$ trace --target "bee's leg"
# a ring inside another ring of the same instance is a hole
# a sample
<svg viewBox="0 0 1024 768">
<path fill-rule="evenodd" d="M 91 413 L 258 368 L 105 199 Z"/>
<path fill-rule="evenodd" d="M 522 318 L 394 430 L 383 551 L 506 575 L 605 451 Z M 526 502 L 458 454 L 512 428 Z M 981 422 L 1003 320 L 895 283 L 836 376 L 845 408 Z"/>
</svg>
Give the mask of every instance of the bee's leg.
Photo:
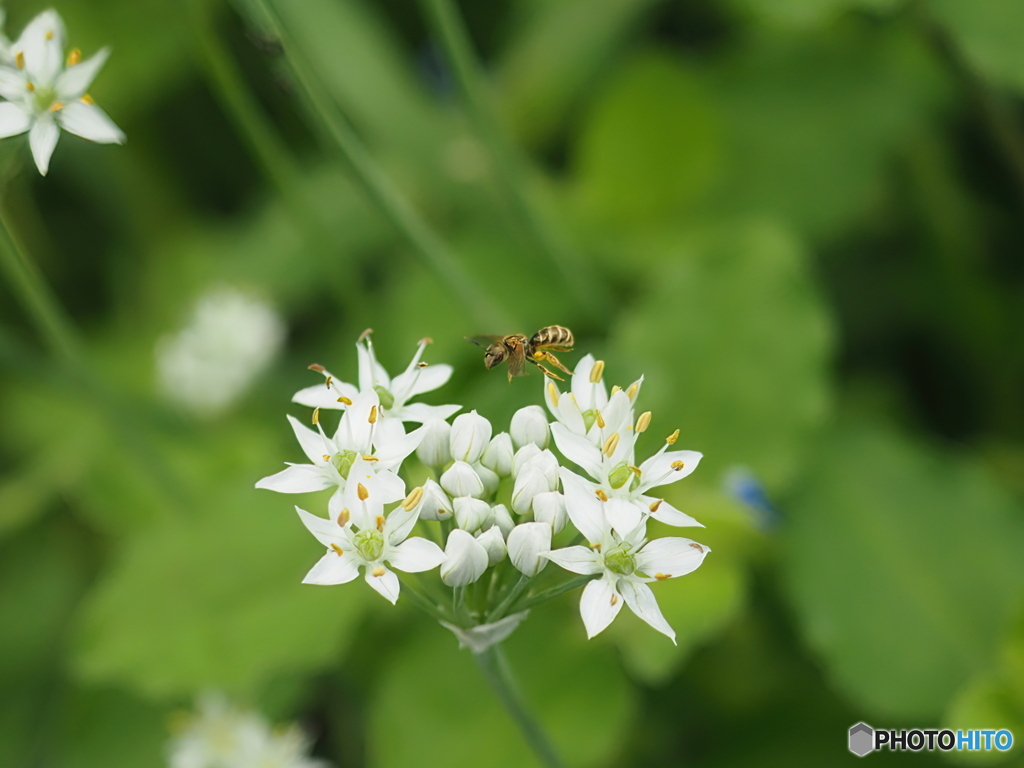
<svg viewBox="0 0 1024 768">
<path fill-rule="evenodd" d="M 573 372 L 565 367 L 551 352 L 545 352 L 544 354 L 545 360 L 569 375 L 573 375 Z"/>
<path fill-rule="evenodd" d="M 564 379 L 546 368 L 538 362 L 534 360 L 534 364 L 547 376 L 560 381 L 564 381 Z"/>
</svg>

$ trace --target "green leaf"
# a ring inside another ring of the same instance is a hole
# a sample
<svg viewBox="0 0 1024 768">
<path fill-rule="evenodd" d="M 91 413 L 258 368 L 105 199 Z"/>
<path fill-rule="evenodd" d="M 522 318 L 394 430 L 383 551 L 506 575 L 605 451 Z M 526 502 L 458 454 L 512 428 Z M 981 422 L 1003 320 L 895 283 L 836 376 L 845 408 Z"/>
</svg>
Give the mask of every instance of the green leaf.
<svg viewBox="0 0 1024 768">
<path fill-rule="evenodd" d="M 633 370 L 646 376 L 640 396 L 641 409 L 654 412 L 651 433 L 660 438 L 679 426 L 682 435 L 676 447 L 703 451 L 704 462 L 689 482 L 717 486 L 725 469 L 746 464 L 771 485 L 784 484 L 796 467 L 804 444 L 829 410 L 828 372 L 832 343 L 830 321 L 799 242 L 783 228 L 769 222 L 739 222 L 728 228 L 665 246 L 664 263 L 654 266 L 647 275 L 648 292 L 625 316 L 611 338 L 611 347 L 622 359 L 634 361 Z"/>
<path fill-rule="evenodd" d="M 826 662 L 834 679 L 861 708 L 889 717 L 935 718 L 969 677 L 986 671 L 994 660 L 999 637 L 1019 599 L 1024 581 L 1019 552 L 1024 551 L 1024 519 L 1019 505 L 978 468 L 959 455 L 912 443 L 879 427 L 860 423 L 838 425 L 816 446 L 801 487 L 788 505 L 788 553 L 783 561 L 787 588 L 809 641 Z"/>
<path fill-rule="evenodd" d="M 983 0 L 976 2 L 963 2 L 959 0 L 929 0 L 926 6 L 932 15 L 955 40 L 968 60 L 979 73 L 1001 85 L 1012 88 L 1019 93 L 1024 93 L 1024 47 L 1020 43 L 1024 35 L 1024 7 L 1016 0 Z"/>
<path fill-rule="evenodd" d="M 487 685 L 470 652 L 457 650 L 456 638 L 438 626 L 416 632 L 386 670 L 369 708 L 369 766 L 384 768 L 422 764 L 425 755 L 443 756 L 444 765 L 456 768 L 486 765 L 496 768 L 518 768 L 536 763 L 516 728 Z M 609 648 L 587 643 L 581 626 L 549 603 L 535 610 L 506 643 L 509 661 L 531 710 L 553 742 L 556 750 L 568 766 L 599 765 L 622 743 L 634 706 L 630 687 Z"/>
</svg>

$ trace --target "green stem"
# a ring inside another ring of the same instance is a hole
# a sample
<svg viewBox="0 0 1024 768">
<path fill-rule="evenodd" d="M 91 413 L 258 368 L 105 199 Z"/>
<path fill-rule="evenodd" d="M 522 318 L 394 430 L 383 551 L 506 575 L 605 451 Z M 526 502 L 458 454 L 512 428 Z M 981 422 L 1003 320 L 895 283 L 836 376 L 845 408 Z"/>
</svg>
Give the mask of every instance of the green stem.
<svg viewBox="0 0 1024 768">
<path fill-rule="evenodd" d="M 497 607 L 488 613 L 484 623 L 491 623 L 505 616 L 507 610 L 526 588 L 532 579 L 522 574 L 519 579 L 512 589 L 505 596 Z"/>
<path fill-rule="evenodd" d="M 579 308 L 593 319 L 610 304 L 603 284 L 593 278 L 593 272 L 584 265 L 575 250 L 569 247 L 530 192 L 529 161 L 510 138 L 499 118 L 481 73 L 481 68 L 474 54 L 466 28 L 453 0 L 420 0 L 420 4 L 444 50 L 460 88 L 469 117 L 493 159 L 497 173 L 496 180 L 522 227 L 532 234 L 539 248 L 560 273 L 566 286 Z"/>
<path fill-rule="evenodd" d="M 474 656 L 488 683 L 506 711 L 518 726 L 525 741 L 542 765 L 552 768 L 562 768 L 562 763 L 545 733 L 527 708 L 514 683 L 512 674 L 499 645 Z"/>
<path fill-rule="evenodd" d="M 292 42 L 272 2 L 265 0 L 251 0 L 251 4 L 260 12 L 263 22 L 282 43 L 299 87 L 312 107 L 312 113 L 334 146 L 338 149 L 366 194 L 430 269 L 446 284 L 482 327 L 511 327 L 510 321 L 477 281 L 469 274 L 431 226 L 427 223 L 374 160 L 355 131 L 339 111 L 314 73 L 314 69 L 299 52 L 299 47 Z"/>
<path fill-rule="evenodd" d="M 573 578 L 561 584 L 530 596 L 526 598 L 523 602 L 516 606 L 516 612 L 522 611 L 584 585 L 595 577 L 588 575 Z"/>
<path fill-rule="evenodd" d="M 452 618 L 448 615 L 426 595 L 415 586 L 410 579 L 405 579 L 400 582 L 405 591 L 418 606 L 436 620 L 440 621 L 451 622 Z"/>
</svg>

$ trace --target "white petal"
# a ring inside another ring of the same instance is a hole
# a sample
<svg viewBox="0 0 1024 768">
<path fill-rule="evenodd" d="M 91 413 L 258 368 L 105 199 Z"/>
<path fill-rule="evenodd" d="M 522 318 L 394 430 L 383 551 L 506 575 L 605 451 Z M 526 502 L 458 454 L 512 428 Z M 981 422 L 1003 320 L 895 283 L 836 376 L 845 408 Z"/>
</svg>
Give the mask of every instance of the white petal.
<svg viewBox="0 0 1024 768">
<path fill-rule="evenodd" d="M 544 556 L 550 550 L 552 531 L 550 524 L 538 522 L 531 522 L 517 525 L 508 536 L 507 544 L 509 559 L 520 572 L 529 577 L 535 576 L 546 566 L 548 561 Z"/>
<path fill-rule="evenodd" d="M 353 404 L 344 411 L 335 436 L 335 441 L 341 449 L 355 450 L 361 453 L 370 453 L 373 428 L 380 421 L 379 398 L 376 392 L 371 389 L 367 391 L 361 391 L 359 395 L 353 399 Z M 377 414 L 375 422 L 371 423 L 370 419 L 373 413 Z"/>
<path fill-rule="evenodd" d="M 90 141 L 103 144 L 123 144 L 126 139 L 125 135 L 101 108 L 94 104 L 78 101 L 74 101 L 66 104 L 56 115 L 61 126 L 68 132 Z"/>
<path fill-rule="evenodd" d="M 460 529 L 455 529 L 449 534 L 445 549 L 446 560 L 441 565 L 440 574 L 443 581 L 449 586 L 465 586 L 478 580 L 488 567 L 489 559 L 487 550 L 476 539 L 472 534 Z"/>
<path fill-rule="evenodd" d="M 97 74 L 109 57 L 110 48 L 103 48 L 90 58 L 68 67 L 58 76 L 55 86 L 58 100 L 66 102 L 77 101 L 85 94 Z"/>
<path fill-rule="evenodd" d="M 632 502 L 624 499 L 614 497 L 603 503 L 603 508 L 607 521 L 615 531 L 624 536 L 635 529 L 642 522 L 642 513 L 640 508 Z"/>
<path fill-rule="evenodd" d="M 8 102 L 0 103 L 0 138 L 5 138 L 23 133 L 29 130 L 31 125 L 31 121 L 27 113 L 18 106 Z"/>
<path fill-rule="evenodd" d="M 436 364 L 408 371 L 396 376 L 392 383 L 391 390 L 397 400 L 404 402 L 418 395 L 435 390 L 447 383 L 453 372 L 452 366 L 445 364 Z"/>
<path fill-rule="evenodd" d="M 306 493 L 324 490 L 334 485 L 329 478 L 312 466 L 308 465 L 290 465 L 285 470 L 263 478 L 256 483 L 255 487 L 259 489 L 265 489 L 283 493 Z"/>
<path fill-rule="evenodd" d="M 399 596 L 400 586 L 399 580 L 396 574 L 389 569 L 383 566 L 367 566 L 365 573 L 365 579 L 368 584 L 393 604 L 395 604 Z M 374 573 L 379 568 L 384 572 L 375 577 Z"/>
<path fill-rule="evenodd" d="M 50 159 L 58 141 L 60 131 L 53 119 L 48 116 L 37 119 L 29 131 L 29 141 L 34 160 L 41 175 L 45 176 L 48 170 Z"/>
<path fill-rule="evenodd" d="M 675 643 L 675 632 L 665 619 L 650 588 L 646 584 L 626 579 L 622 579 L 619 584 L 622 595 L 630 609 L 639 617 L 655 629 L 667 636 Z"/>
<path fill-rule="evenodd" d="M 322 434 L 307 427 L 289 414 L 287 418 L 290 424 L 303 452 L 313 465 L 324 465 L 328 460 L 323 457 L 335 454 L 334 447 Z"/>
<path fill-rule="evenodd" d="M 413 537 L 403 542 L 392 550 L 388 557 L 389 564 L 399 570 L 411 573 L 429 570 L 439 566 L 445 559 L 445 554 L 436 543 L 418 537 Z"/>
<path fill-rule="evenodd" d="M 667 537 L 653 540 L 646 544 L 636 556 L 638 569 L 650 576 L 659 578 L 680 576 L 690 573 L 701 565 L 711 548 L 686 538 L 674 537 Z"/>
<path fill-rule="evenodd" d="M 702 457 L 701 452 L 686 450 L 682 451 L 666 451 L 653 456 L 641 464 L 640 468 L 641 472 L 639 491 L 645 491 L 651 488 L 673 483 L 691 474 L 696 468 Z"/>
<path fill-rule="evenodd" d="M 405 541 L 418 519 L 418 510 L 414 507 L 408 511 L 404 506 L 399 505 L 387 515 L 384 528 L 385 537 L 388 543 L 393 546 L 397 546 Z"/>
<path fill-rule="evenodd" d="M 293 396 L 292 401 L 306 406 L 344 410 L 347 406 L 337 400 L 343 396 L 352 401 L 358 393 L 358 389 L 353 385 L 338 380 L 329 372 L 324 370 L 325 383 L 302 389 Z M 328 378 L 331 382 L 331 387 L 325 386 Z"/>
<path fill-rule="evenodd" d="M 666 501 L 647 496 L 641 496 L 637 502 L 649 513 L 651 517 L 663 523 L 677 527 L 705 527 L 701 523 L 687 514 L 683 513 Z M 651 512 L 651 507 L 656 505 L 655 511 Z"/>
<path fill-rule="evenodd" d="M 302 522 L 318 541 L 326 547 L 331 547 L 332 543 L 344 549 L 349 546 L 348 530 L 343 528 L 334 521 L 325 519 L 312 514 L 296 506 L 295 508 Z"/>
<path fill-rule="evenodd" d="M 560 474 L 563 486 L 567 514 L 579 532 L 591 543 L 599 543 L 603 541 L 609 526 L 603 512 L 603 504 L 594 493 L 594 487 L 582 478 L 568 470 L 563 468 Z"/>
<path fill-rule="evenodd" d="M 588 638 L 592 638 L 608 626 L 622 608 L 623 600 L 606 579 L 595 579 L 587 584 L 582 593 L 580 607 L 581 615 L 588 634 Z"/>
<path fill-rule="evenodd" d="M 423 427 L 406 434 L 402 428 L 401 421 L 394 419 L 386 419 L 377 425 L 378 429 L 374 437 L 374 456 L 379 459 L 381 469 L 393 469 L 402 463 L 419 445 L 427 434 Z"/>
<path fill-rule="evenodd" d="M 26 95 L 28 88 L 28 81 L 23 71 L 7 66 L 0 65 L 0 97 L 13 101 L 21 101 Z"/>
<path fill-rule="evenodd" d="M 593 575 L 602 572 L 603 568 L 601 557 L 588 547 L 578 545 L 560 549 L 548 551 L 544 556 L 564 569 L 583 575 Z"/>
<path fill-rule="evenodd" d="M 603 480 L 601 450 L 583 436 L 572 433 L 562 423 L 551 424 L 551 434 L 559 451 L 569 460 L 576 464 L 596 480 Z"/>
<path fill-rule="evenodd" d="M 381 503 L 385 504 L 402 499 L 406 496 L 406 490 L 405 483 L 400 477 L 390 470 L 383 470 L 375 473 L 371 482 L 376 488 L 377 495 L 379 494 Z"/>
<path fill-rule="evenodd" d="M 509 636 L 527 616 L 528 611 L 523 611 L 506 617 L 494 623 L 480 625 L 467 629 L 442 621 L 438 622 L 453 632 L 459 640 L 459 648 L 468 648 L 475 654 L 479 654 L 496 644 L 501 642 Z"/>
<path fill-rule="evenodd" d="M 390 379 L 386 371 L 376 360 L 371 340 L 367 337 L 364 343 L 357 343 L 357 352 L 359 373 L 358 377 L 360 393 L 372 390 L 374 386 L 381 386 L 390 391 L 391 385 Z"/>
<path fill-rule="evenodd" d="M 303 584 L 332 585 L 346 583 L 355 579 L 358 574 L 358 563 L 350 554 L 338 555 L 332 549 L 318 561 L 303 579 Z"/>
<path fill-rule="evenodd" d="M 588 354 L 577 363 L 571 382 L 571 389 L 579 405 L 583 410 L 598 409 L 603 409 L 607 401 L 607 390 L 602 380 L 596 383 L 589 381 L 595 361 L 592 355 Z"/>
<path fill-rule="evenodd" d="M 39 14 L 28 24 L 12 47 L 13 52 L 23 52 L 25 60 L 25 68 L 30 74 L 34 81 L 45 86 L 53 84 L 56 77 L 64 65 L 63 50 L 65 32 L 63 23 L 56 11 L 50 9 Z"/>
</svg>

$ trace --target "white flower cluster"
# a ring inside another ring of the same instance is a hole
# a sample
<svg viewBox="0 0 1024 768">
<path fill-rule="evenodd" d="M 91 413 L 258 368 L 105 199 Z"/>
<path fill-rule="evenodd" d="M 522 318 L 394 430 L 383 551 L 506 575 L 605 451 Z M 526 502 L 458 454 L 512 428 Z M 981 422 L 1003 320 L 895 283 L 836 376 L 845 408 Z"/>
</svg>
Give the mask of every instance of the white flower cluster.
<svg viewBox="0 0 1024 768">
<path fill-rule="evenodd" d="M 538 404 L 521 409 L 513 417 L 508 431 L 495 434 L 490 422 L 475 411 L 447 420 L 462 407 L 410 404 L 409 399 L 442 386 L 453 373 L 449 365 L 428 365 L 420 360 L 428 340 L 422 341 L 408 368 L 394 379 L 377 363 L 368 332 L 358 342 L 359 386 L 339 381 L 320 366 L 310 366 L 325 376 L 327 382 L 298 392 L 293 401 L 315 407 L 312 430 L 288 416 L 309 464 L 295 464 L 258 482 L 257 487 L 291 494 L 332 489 L 326 519 L 296 508 L 304 524 L 327 550 L 305 579 L 308 584 L 340 584 L 356 579 L 361 568 L 366 582 L 394 604 L 404 583 L 424 609 L 456 633 L 463 644 L 478 652 L 512 632 L 532 604 L 585 583 L 580 610 L 589 637 L 605 629 L 624 604 L 648 624 L 675 640 L 647 584 L 690 573 L 702 563 L 710 548 L 682 537 L 646 538 L 649 518 L 674 526 L 700 526 L 698 522 L 649 492 L 690 475 L 702 457 L 698 452 L 672 450 L 678 429 L 653 456 L 639 463 L 634 455 L 637 439 L 650 425 L 651 413 L 633 414 L 643 379 L 609 392 L 603 380 L 604 363 L 587 355 L 579 362 L 567 393 L 545 380 L 544 398 L 554 422 Z M 413 451 L 433 475 L 408 492 L 399 470 Z M 537 577 L 550 561 L 576 574 L 542 588 Z M 333 437 L 320 424 L 322 408 L 344 409 Z M 393 570 L 415 573 L 436 569 L 441 583 L 427 578 L 400 580 Z M 582 472 L 560 464 L 557 452 Z M 407 433 L 405 421 L 422 425 Z M 426 537 L 409 536 L 418 525 Z"/>
<path fill-rule="evenodd" d="M 308 758 L 309 740 L 298 727 L 293 725 L 283 728 L 272 727 L 265 719 L 256 713 L 233 708 L 222 695 L 209 693 L 200 697 L 195 714 L 191 712 L 174 725 L 175 734 L 168 748 L 168 763 L 171 768 L 328 768 L 328 763 Z"/>
<path fill-rule="evenodd" d="M 51 9 L 38 14 L 26 27 L 18 39 L 12 42 L 0 32 L 0 96 L 6 101 L 0 102 L 0 139 L 28 132 L 31 151 L 39 172 L 46 176 L 50 160 L 59 138 L 60 129 L 97 143 L 124 143 L 125 135 L 88 94 L 87 90 L 110 54 L 106 47 L 84 61 L 80 50 L 73 49 L 65 55 L 64 43 L 65 33 L 63 21 L 57 12 Z M 0 29 L 5 17 L 0 10 Z"/>
</svg>

